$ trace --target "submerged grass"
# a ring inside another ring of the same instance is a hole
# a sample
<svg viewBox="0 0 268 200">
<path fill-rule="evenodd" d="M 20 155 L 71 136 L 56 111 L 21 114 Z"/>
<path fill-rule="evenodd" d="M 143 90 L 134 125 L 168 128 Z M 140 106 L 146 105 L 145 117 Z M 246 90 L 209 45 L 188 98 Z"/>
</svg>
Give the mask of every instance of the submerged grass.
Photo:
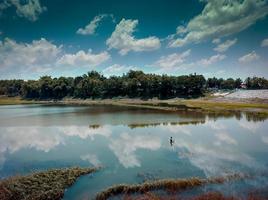
<svg viewBox="0 0 268 200">
<path fill-rule="evenodd" d="M 206 179 L 197 178 L 181 179 L 166 179 L 148 182 L 133 185 L 123 184 L 113 186 L 97 194 L 96 199 L 97 200 L 105 200 L 111 197 L 124 194 L 128 194 L 126 195 L 137 193 L 146 193 L 152 191 L 159 190 L 163 190 L 171 192 L 176 192 L 191 188 L 192 188 L 208 184 L 223 184 L 224 182 L 242 179 L 251 177 L 249 175 L 241 174 L 234 174 L 225 176 L 221 177 L 218 177 Z"/>
<path fill-rule="evenodd" d="M 3 200 L 19 200 L 17 199 L 24 200 L 28 199 L 49 200 L 57 200 L 62 198 L 64 194 L 65 189 L 71 186 L 79 176 L 95 172 L 98 168 L 85 168 L 73 167 L 75 168 L 59 169 L 55 169 L 42 172 L 37 172 L 29 175 L 23 176 L 19 176 L 13 177 L 0 181 L 0 199 Z"/>
</svg>

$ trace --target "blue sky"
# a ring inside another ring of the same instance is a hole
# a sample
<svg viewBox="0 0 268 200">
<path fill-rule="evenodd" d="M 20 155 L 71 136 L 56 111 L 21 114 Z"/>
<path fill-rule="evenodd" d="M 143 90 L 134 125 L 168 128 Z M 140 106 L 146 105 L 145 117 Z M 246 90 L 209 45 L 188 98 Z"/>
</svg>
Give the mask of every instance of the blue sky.
<svg viewBox="0 0 268 200">
<path fill-rule="evenodd" d="M 132 69 L 142 70 L 147 73 L 168 74 L 179 75 L 193 73 L 202 74 L 206 77 L 232 77 L 263 76 L 268 78 L 268 0 L 153 0 L 141 1 L 119 0 L 75 0 L 0 0 L 0 79 L 20 78 L 25 79 L 36 79 L 44 75 L 50 75 L 54 77 L 65 76 L 74 76 L 81 75 L 91 70 L 99 71 L 106 76 L 123 74 Z"/>
</svg>

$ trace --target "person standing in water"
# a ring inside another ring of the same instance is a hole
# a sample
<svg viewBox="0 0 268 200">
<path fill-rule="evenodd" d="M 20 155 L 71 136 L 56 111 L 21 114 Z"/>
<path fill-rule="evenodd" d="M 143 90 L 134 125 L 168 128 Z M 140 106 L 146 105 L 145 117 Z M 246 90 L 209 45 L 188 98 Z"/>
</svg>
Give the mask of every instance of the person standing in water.
<svg viewBox="0 0 268 200">
<path fill-rule="evenodd" d="M 172 137 L 170 137 L 170 145 L 172 146 L 174 143 L 174 141 Z"/>
</svg>

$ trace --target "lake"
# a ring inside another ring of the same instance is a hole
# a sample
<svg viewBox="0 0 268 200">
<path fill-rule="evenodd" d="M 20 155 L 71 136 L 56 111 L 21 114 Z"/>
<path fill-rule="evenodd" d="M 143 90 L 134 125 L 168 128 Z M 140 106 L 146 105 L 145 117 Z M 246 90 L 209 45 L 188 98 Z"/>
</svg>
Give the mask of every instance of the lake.
<svg viewBox="0 0 268 200">
<path fill-rule="evenodd" d="M 188 191 L 185 195 L 212 190 L 221 191 L 228 195 L 242 196 L 253 191 L 267 191 L 268 183 L 267 176 L 263 176 L 268 166 L 268 120 L 255 114 L 235 112 L 213 113 L 206 113 L 199 111 L 190 111 L 184 110 L 176 112 L 114 106 L 70 106 L 48 105 L 13 105 L 11 106 L 0 106 L 0 177 L 4 178 L 20 174 L 25 174 L 45 169 L 78 166 L 84 167 L 93 166 L 104 166 L 99 172 L 79 178 L 75 184 L 66 190 L 64 199 L 91 199 L 100 191 L 115 184 L 124 183 L 141 183 L 147 180 L 154 180 L 162 178 L 215 177 L 241 172 L 255 174 L 254 178 L 247 180 L 235 181 L 220 185 L 211 185 Z M 174 143 L 170 145 L 170 137 L 173 138 Z"/>
</svg>

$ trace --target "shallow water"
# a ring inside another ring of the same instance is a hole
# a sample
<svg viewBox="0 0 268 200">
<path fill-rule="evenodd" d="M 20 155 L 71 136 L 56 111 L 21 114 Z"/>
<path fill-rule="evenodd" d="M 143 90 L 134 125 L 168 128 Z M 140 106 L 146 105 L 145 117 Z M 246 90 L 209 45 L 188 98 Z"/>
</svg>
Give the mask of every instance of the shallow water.
<svg viewBox="0 0 268 200">
<path fill-rule="evenodd" d="M 54 168 L 74 166 L 105 166 L 102 170 L 94 174 L 81 177 L 75 184 L 66 191 L 64 199 L 88 199 L 94 197 L 96 193 L 114 184 L 123 183 L 140 183 L 146 180 L 154 180 L 160 178 L 184 178 L 196 176 L 204 178 L 229 174 L 236 172 L 240 172 L 256 174 L 255 179 L 239 181 L 222 185 L 207 186 L 187 192 L 194 193 L 200 191 L 215 190 L 222 191 L 227 194 L 240 195 L 252 191 L 268 187 L 268 177 L 257 175 L 267 171 L 268 161 L 268 122 L 265 118 L 250 114 L 238 113 L 224 113 L 210 114 L 194 111 L 167 112 L 154 110 L 108 106 L 71 106 L 17 105 L 15 106 L 0 106 L 0 177 L 3 178 L 18 174 L 26 174 L 33 171 Z M 175 142 L 172 146 L 168 143 L 171 136 Z"/>
</svg>

